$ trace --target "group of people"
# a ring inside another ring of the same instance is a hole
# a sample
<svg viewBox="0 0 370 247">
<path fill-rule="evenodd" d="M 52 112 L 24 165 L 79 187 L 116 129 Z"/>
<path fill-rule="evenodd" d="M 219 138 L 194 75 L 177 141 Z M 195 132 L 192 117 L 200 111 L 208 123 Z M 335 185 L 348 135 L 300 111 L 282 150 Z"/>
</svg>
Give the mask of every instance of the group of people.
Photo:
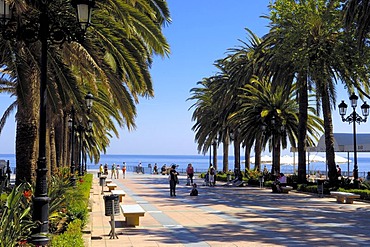
<svg viewBox="0 0 370 247">
<path fill-rule="evenodd" d="M 124 179 L 126 176 L 126 164 L 124 161 L 123 164 L 122 169 L 120 167 L 120 165 L 118 164 L 113 163 L 111 167 L 111 178 L 119 179 L 119 175 L 120 171 L 121 170 L 122 170 L 122 176 Z M 99 169 L 100 174 L 108 175 L 108 165 L 106 164 L 103 166 L 101 163 Z"/>
<path fill-rule="evenodd" d="M 172 165 L 170 170 L 168 180 L 169 178 L 170 192 L 170 196 L 172 197 L 176 197 L 176 185 L 179 184 L 179 180 L 178 176 L 179 174 L 176 170 L 177 165 Z M 198 196 L 197 184 L 193 182 L 194 170 L 192 166 L 192 164 L 188 164 L 187 171 L 186 169 L 187 177 L 187 185 L 192 185 L 192 189 L 190 193 L 190 196 Z"/>
</svg>

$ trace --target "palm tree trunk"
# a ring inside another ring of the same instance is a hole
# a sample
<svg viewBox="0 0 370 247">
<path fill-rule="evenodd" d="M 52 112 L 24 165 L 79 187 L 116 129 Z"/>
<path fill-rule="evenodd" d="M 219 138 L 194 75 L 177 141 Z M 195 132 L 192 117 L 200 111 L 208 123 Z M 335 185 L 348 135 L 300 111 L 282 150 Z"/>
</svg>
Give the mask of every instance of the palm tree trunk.
<svg viewBox="0 0 370 247">
<path fill-rule="evenodd" d="M 234 167 L 240 171 L 240 143 L 237 131 L 235 134 L 234 145 L 234 159 L 235 165 Z"/>
<path fill-rule="evenodd" d="M 217 157 L 217 144 L 215 141 L 213 144 L 213 165 L 216 170 L 218 170 Z"/>
<path fill-rule="evenodd" d="M 251 170 L 250 169 L 250 149 L 251 149 L 249 145 L 247 146 L 245 146 L 245 169 Z"/>
<path fill-rule="evenodd" d="M 18 69 L 17 102 L 17 111 L 16 118 L 17 122 L 16 133 L 16 184 L 19 184 L 24 181 L 32 182 L 36 182 L 36 171 L 38 155 L 39 118 L 40 92 L 39 93 L 38 74 L 30 66 L 29 70 L 35 72 L 31 74 L 24 74 L 23 71 L 29 71 L 22 68 Z M 32 66 L 32 61 L 28 61 L 28 65 Z M 18 63 L 18 65 L 22 65 L 22 63 Z M 23 49 L 19 49 L 20 52 Z"/>
<path fill-rule="evenodd" d="M 56 148 L 56 139 L 55 128 L 52 126 L 50 130 L 50 134 L 49 138 L 50 142 L 50 174 L 53 175 L 57 174 L 58 168 Z"/>
<path fill-rule="evenodd" d="M 256 138 L 255 143 L 255 170 L 257 170 L 261 171 L 261 160 L 262 144 L 262 139 L 260 138 Z"/>
<path fill-rule="evenodd" d="M 227 132 L 224 136 L 223 143 L 223 171 L 224 173 L 228 171 L 229 169 L 228 159 L 229 151 L 229 137 Z"/>
<path fill-rule="evenodd" d="M 280 163 L 281 149 L 280 140 L 280 136 L 278 136 L 274 137 L 277 139 L 275 142 L 274 150 L 275 148 L 274 155 L 274 159 L 276 159 L 275 164 L 275 170 L 276 174 L 279 174 L 280 172 Z"/>
<path fill-rule="evenodd" d="M 299 112 L 298 135 L 298 183 L 306 183 L 307 179 L 306 178 L 306 150 L 307 128 L 307 122 L 308 116 L 307 112 L 308 106 L 308 98 L 306 74 L 301 74 L 298 76 L 299 92 Z"/>
<path fill-rule="evenodd" d="M 334 146 L 333 127 L 332 122 L 331 107 L 329 97 L 327 93 L 327 90 L 325 90 L 322 95 L 322 105 L 324 120 L 325 139 L 326 151 L 326 160 L 329 174 L 328 175 L 330 183 L 330 184 L 334 185 L 337 184 L 337 179 L 338 181 L 336 170 L 335 157 Z"/>
</svg>

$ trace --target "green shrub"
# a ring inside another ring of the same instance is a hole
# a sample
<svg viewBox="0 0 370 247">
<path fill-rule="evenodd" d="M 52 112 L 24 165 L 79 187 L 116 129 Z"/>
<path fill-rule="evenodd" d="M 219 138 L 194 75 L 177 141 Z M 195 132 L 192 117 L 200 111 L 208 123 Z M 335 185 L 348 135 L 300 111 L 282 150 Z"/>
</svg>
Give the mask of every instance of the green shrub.
<svg viewBox="0 0 370 247">
<path fill-rule="evenodd" d="M 361 199 L 366 200 L 370 200 L 370 190 L 356 189 L 347 189 L 339 188 L 338 191 L 347 192 L 357 194 L 359 194 Z"/>
<path fill-rule="evenodd" d="M 56 247 L 74 246 L 75 247 L 84 247 L 84 242 L 82 237 L 81 226 L 82 228 L 82 223 L 80 220 L 76 220 L 68 224 L 67 230 L 63 233 L 59 235 L 54 235 L 52 238 L 51 242 L 51 246 Z"/>
<path fill-rule="evenodd" d="M 90 189 L 92 184 L 93 174 L 86 174 L 82 179 L 78 180 L 76 188 L 67 191 L 65 195 L 68 203 L 66 209 L 66 214 L 68 219 L 67 222 L 73 221 L 77 219 L 81 220 L 82 227 L 86 225 L 88 218 L 88 206 L 90 193 Z"/>
<path fill-rule="evenodd" d="M 17 246 L 21 243 L 26 243 L 26 241 L 29 237 L 31 233 L 32 229 L 36 227 L 36 223 L 32 221 L 30 212 L 31 210 L 31 202 L 32 192 L 30 184 L 26 183 L 22 183 L 22 184 L 18 186 L 13 188 L 11 192 L 6 196 L 6 200 L 0 200 L 0 247 L 8 247 Z M 0 197 L 4 199 L 4 196 Z"/>
</svg>

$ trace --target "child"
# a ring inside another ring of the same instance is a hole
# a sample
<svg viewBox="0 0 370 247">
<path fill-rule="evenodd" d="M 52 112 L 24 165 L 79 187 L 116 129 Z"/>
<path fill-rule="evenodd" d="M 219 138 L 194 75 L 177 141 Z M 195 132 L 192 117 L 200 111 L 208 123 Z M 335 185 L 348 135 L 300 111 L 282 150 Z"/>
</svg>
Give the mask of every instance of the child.
<svg viewBox="0 0 370 247">
<path fill-rule="evenodd" d="M 195 183 L 194 182 L 193 187 L 190 193 L 190 196 L 198 196 L 197 184 Z"/>
</svg>

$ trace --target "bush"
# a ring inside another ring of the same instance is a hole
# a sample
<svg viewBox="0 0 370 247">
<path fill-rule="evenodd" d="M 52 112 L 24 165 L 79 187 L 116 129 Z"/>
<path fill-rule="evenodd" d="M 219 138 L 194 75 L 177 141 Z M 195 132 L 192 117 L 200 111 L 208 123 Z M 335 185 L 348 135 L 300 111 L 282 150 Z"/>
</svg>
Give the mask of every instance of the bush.
<svg viewBox="0 0 370 247">
<path fill-rule="evenodd" d="M 59 235 L 54 235 L 52 238 L 51 242 L 51 246 L 56 247 L 74 246 L 75 247 L 84 247 L 84 243 L 81 230 L 82 224 L 81 220 L 77 219 L 69 224 L 66 231 L 63 233 Z"/>
<path fill-rule="evenodd" d="M 27 240 L 31 234 L 31 230 L 36 227 L 36 223 L 32 221 L 30 212 L 31 210 L 31 202 L 32 192 L 30 184 L 26 183 L 22 183 L 20 186 L 14 187 L 12 191 L 6 196 L 6 201 L 4 195 L 1 196 L 2 200 L 0 202 L 0 247 L 6 247 L 17 246 L 22 243 L 26 244 Z"/>
<path fill-rule="evenodd" d="M 71 189 L 66 192 L 65 196 L 68 203 L 66 209 L 67 218 L 68 222 L 73 221 L 77 219 L 81 220 L 82 228 L 86 225 L 88 218 L 88 205 L 89 201 L 90 189 L 92 184 L 93 174 L 86 174 L 81 180 L 77 181 L 77 185 L 76 188 Z"/>
</svg>

